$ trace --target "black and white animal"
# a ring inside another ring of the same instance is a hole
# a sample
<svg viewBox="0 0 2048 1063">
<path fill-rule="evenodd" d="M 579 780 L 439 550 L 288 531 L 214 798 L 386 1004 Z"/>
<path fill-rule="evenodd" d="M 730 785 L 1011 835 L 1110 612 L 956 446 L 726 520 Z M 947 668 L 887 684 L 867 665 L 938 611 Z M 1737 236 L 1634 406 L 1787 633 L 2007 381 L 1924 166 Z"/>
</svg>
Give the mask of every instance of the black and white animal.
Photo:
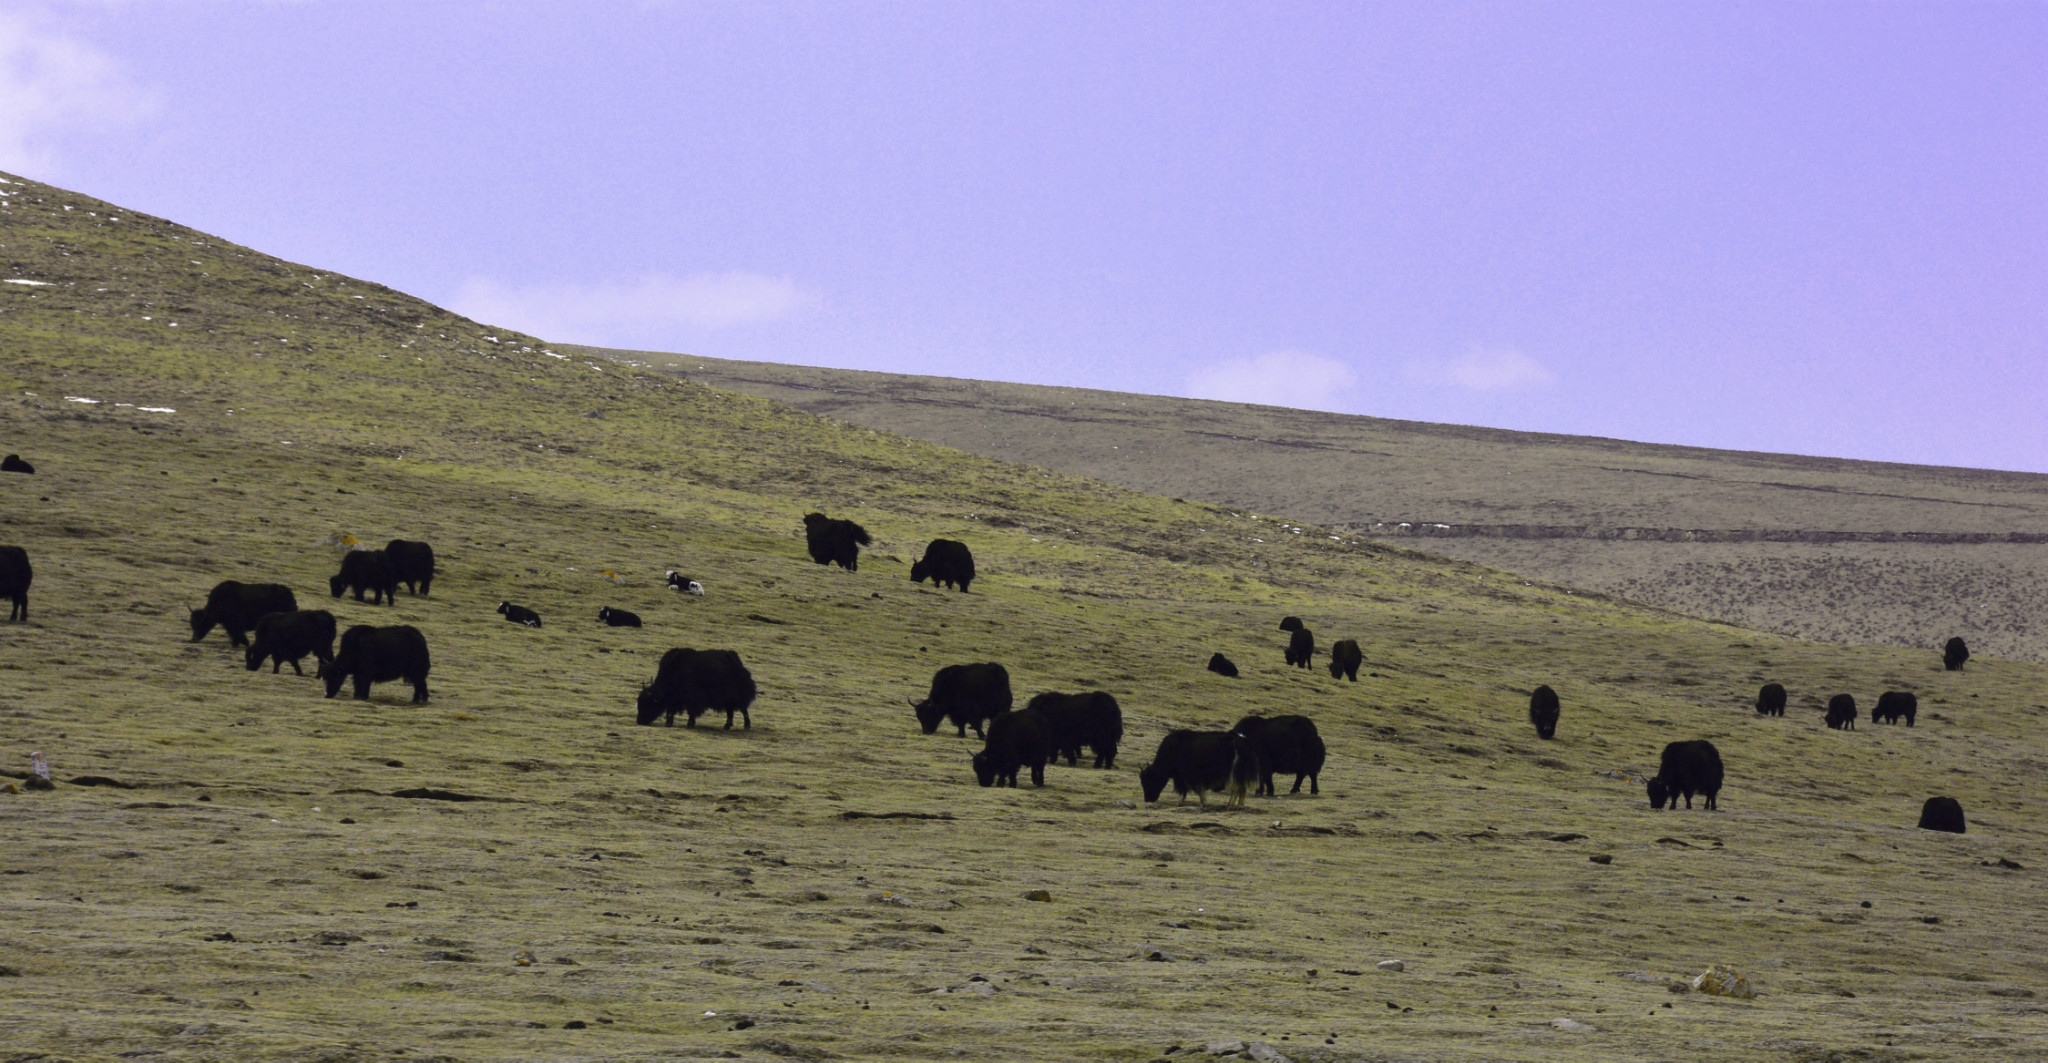
<svg viewBox="0 0 2048 1063">
<path fill-rule="evenodd" d="M 1302 621 L 1298 616 L 1289 616 L 1283 617 L 1279 624 L 1279 630 L 1291 632 L 1303 630 L 1304 625 Z"/>
<path fill-rule="evenodd" d="M 209 593 L 205 607 L 191 611 L 190 622 L 193 643 L 199 641 L 218 624 L 227 633 L 232 646 L 245 646 L 249 632 L 263 616 L 273 613 L 296 611 L 296 599 L 289 588 L 280 584 L 246 584 L 230 580 L 217 584 Z"/>
<path fill-rule="evenodd" d="M 507 621 L 524 625 L 533 628 L 540 628 L 542 624 L 540 616 L 531 609 L 508 602 L 502 602 L 495 611 L 505 617 Z"/>
<path fill-rule="evenodd" d="M 850 571 L 858 569 L 859 546 L 871 545 L 870 535 L 858 524 L 849 520 L 829 518 L 822 513 L 814 512 L 804 517 L 808 550 L 811 557 L 819 565 L 837 564 Z"/>
<path fill-rule="evenodd" d="M 947 539 L 934 539 L 927 545 L 923 557 L 912 565 L 910 577 L 913 582 L 921 583 L 929 577 L 936 586 L 956 587 L 965 594 L 975 576 L 975 565 L 971 552 L 964 542 Z"/>
<path fill-rule="evenodd" d="M 384 550 L 352 550 L 344 555 L 339 572 L 329 580 L 331 597 L 340 598 L 345 590 L 351 591 L 358 602 L 363 601 L 367 590 L 373 594 L 372 603 L 394 605 L 397 583 L 390 557 Z"/>
<path fill-rule="evenodd" d="M 1872 723 L 1896 724 L 1902 718 L 1908 727 L 1914 726 L 1917 713 L 1917 696 L 1910 692 L 1886 691 L 1881 695 L 1872 711 Z"/>
<path fill-rule="evenodd" d="M 279 672 L 282 663 L 292 663 L 296 674 L 303 675 L 300 661 L 309 654 L 317 659 L 316 676 L 322 676 L 333 661 L 337 626 L 335 617 L 326 610 L 297 611 L 268 613 L 256 622 L 253 639 L 245 654 L 246 670 L 257 671 L 266 659 L 272 662 L 274 675 Z"/>
<path fill-rule="evenodd" d="M 0 459 L 0 472 L 10 472 L 28 474 L 33 474 L 35 470 L 32 464 L 23 459 L 17 454 L 10 454 Z"/>
<path fill-rule="evenodd" d="M 1121 709 L 1113 695 L 1098 691 L 1075 694 L 1046 692 L 1035 695 L 1026 706 L 1042 713 L 1050 728 L 1060 754 L 1064 756 L 1070 766 L 1076 765 L 1084 745 L 1093 751 L 1095 768 L 1112 768 L 1123 731 Z"/>
<path fill-rule="evenodd" d="M 1356 640 L 1347 639 L 1336 642 L 1331 649 L 1331 658 L 1328 668 L 1332 678 L 1344 677 L 1353 682 L 1357 682 L 1357 673 L 1363 661 L 1362 654 Z"/>
<path fill-rule="evenodd" d="M 1529 703 L 1529 718 L 1541 739 L 1549 740 L 1554 737 L 1560 714 L 1560 701 L 1554 690 L 1546 685 L 1541 685 L 1532 692 Z"/>
<path fill-rule="evenodd" d="M 1722 762 L 1715 746 L 1708 740 L 1689 740 L 1669 743 L 1663 750 L 1658 774 L 1646 783 L 1652 808 L 1677 807 L 1678 797 L 1682 795 L 1689 810 L 1692 806 L 1692 798 L 1696 792 L 1704 796 L 1704 807 L 1709 810 L 1717 809 L 1717 795 L 1723 784 L 1724 774 Z"/>
<path fill-rule="evenodd" d="M 1787 692 L 1780 683 L 1767 683 L 1760 688 L 1755 704 L 1755 710 L 1759 715 L 1783 717 L 1787 703 Z"/>
<path fill-rule="evenodd" d="M 1929 798 L 1924 804 L 1917 826 L 1921 829 L 1961 834 L 1966 833 L 1965 817 L 1959 802 L 1954 797 L 1938 796 Z"/>
<path fill-rule="evenodd" d="M 1000 786 L 1017 787 L 1019 771 L 1028 767 L 1034 786 L 1044 786 L 1044 766 L 1057 756 L 1058 746 L 1052 723 L 1041 711 L 1028 707 L 1024 710 L 998 715 L 989 721 L 983 749 L 974 754 L 971 762 L 978 784 L 983 787 Z"/>
<path fill-rule="evenodd" d="M 394 593 L 396 584 L 404 584 L 409 592 L 421 596 L 429 595 L 436 568 L 435 556 L 432 547 L 427 542 L 395 539 L 387 544 L 383 551 L 391 567 Z"/>
<path fill-rule="evenodd" d="M 678 570 L 670 569 L 665 572 L 667 585 L 671 590 L 695 596 L 704 596 L 706 592 L 702 584 L 681 574 Z"/>
<path fill-rule="evenodd" d="M 1153 761 L 1139 772 L 1145 802 L 1155 802 L 1168 784 L 1172 785 L 1183 805 L 1188 792 L 1195 792 L 1200 803 L 1206 808 L 1206 793 L 1213 791 L 1227 794 L 1226 808 L 1242 808 L 1248 788 L 1260 773 L 1260 766 L 1247 738 L 1229 732 L 1180 729 L 1169 732 L 1157 748 Z"/>
<path fill-rule="evenodd" d="M 607 606 L 599 608 L 598 619 L 607 626 L 616 627 L 631 627 L 638 628 L 643 626 L 641 619 L 636 613 Z"/>
<path fill-rule="evenodd" d="M 1232 661 L 1219 652 L 1213 654 L 1206 667 L 1208 671 L 1227 677 L 1235 678 L 1239 676 L 1239 671 Z"/>
<path fill-rule="evenodd" d="M 0 546 L 0 596 L 9 599 L 11 603 L 9 621 L 26 621 L 28 617 L 28 593 L 33 577 L 33 569 L 26 551 L 22 546 Z"/>
<path fill-rule="evenodd" d="M 1971 655 L 1969 650 L 1961 636 L 1950 638 L 1945 645 L 1943 659 L 1945 669 L 1951 671 L 1961 671 Z"/>
<path fill-rule="evenodd" d="M 427 682 L 431 662 L 425 638 L 418 628 L 408 625 L 383 626 L 355 625 L 343 632 L 333 660 L 324 669 L 326 697 L 333 698 L 338 694 L 344 681 L 352 682 L 354 700 L 367 700 L 373 683 L 403 680 L 413 687 L 412 704 L 426 703 L 429 698 Z"/>
<path fill-rule="evenodd" d="M 1295 778 L 1290 794 L 1298 794 L 1304 777 L 1309 781 L 1312 795 L 1319 793 L 1319 773 L 1326 760 L 1326 748 L 1313 722 L 1306 717 L 1295 715 L 1271 717 L 1252 715 L 1239 720 L 1230 733 L 1246 740 L 1256 761 L 1259 783 L 1256 794 L 1274 796 L 1273 775 L 1294 772 Z"/>
<path fill-rule="evenodd" d="M 911 703 L 924 734 L 935 734 L 941 722 L 953 722 L 960 737 L 964 737 L 968 727 L 972 726 L 978 738 L 986 738 L 984 724 L 1010 711 L 1014 700 L 1007 669 L 1001 663 L 983 663 L 947 665 L 934 673 L 926 700 Z"/>
<path fill-rule="evenodd" d="M 1306 669 L 1310 667 L 1310 663 L 1314 653 L 1315 642 L 1312 632 L 1304 627 L 1295 629 L 1291 635 L 1289 644 L 1285 652 L 1286 664 Z"/>
<path fill-rule="evenodd" d="M 640 690 L 637 703 L 637 723 L 650 726 L 658 717 L 666 716 L 666 725 L 671 727 L 678 711 L 686 716 L 686 727 L 694 727 L 698 717 L 708 711 L 723 711 L 726 715 L 725 729 L 731 729 L 735 712 L 743 717 L 743 729 L 751 729 L 750 707 L 757 695 L 755 680 L 734 650 L 677 648 L 667 651 L 660 660 L 655 679 Z"/>
<path fill-rule="evenodd" d="M 1825 722 L 1830 729 L 1845 729 L 1854 730 L 1858 712 L 1856 702 L 1852 695 L 1844 693 L 1832 697 L 1826 707 Z"/>
</svg>

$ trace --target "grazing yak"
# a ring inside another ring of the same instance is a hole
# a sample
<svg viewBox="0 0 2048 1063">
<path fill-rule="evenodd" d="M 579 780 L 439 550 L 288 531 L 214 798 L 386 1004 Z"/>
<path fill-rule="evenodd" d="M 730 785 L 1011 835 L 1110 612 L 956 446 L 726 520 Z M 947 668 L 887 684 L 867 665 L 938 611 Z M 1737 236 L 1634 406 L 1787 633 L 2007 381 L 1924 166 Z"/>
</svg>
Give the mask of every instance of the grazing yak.
<svg viewBox="0 0 2048 1063">
<path fill-rule="evenodd" d="M 0 546 L 0 597 L 7 597 L 11 602 L 9 621 L 26 621 L 28 617 L 28 591 L 32 582 L 33 570 L 27 552 L 22 546 Z"/>
<path fill-rule="evenodd" d="M 1356 682 L 1359 668 L 1363 662 L 1363 657 L 1356 640 L 1347 639 L 1336 642 L 1331 649 L 1331 659 L 1328 668 L 1332 678 L 1345 677 L 1352 682 Z"/>
<path fill-rule="evenodd" d="M 744 721 L 743 729 L 751 729 L 750 706 L 758 694 L 755 681 L 735 650 L 675 648 L 662 655 L 654 681 L 641 689 L 637 703 L 637 724 L 650 726 L 657 717 L 666 716 L 665 725 L 671 727 L 678 711 L 686 715 L 686 727 L 694 727 L 698 717 L 708 711 L 723 711 L 726 715 L 725 729 L 732 729 L 734 713 L 739 713 Z"/>
<path fill-rule="evenodd" d="M 372 683 L 402 680 L 413 686 L 412 704 L 426 703 L 429 698 L 427 679 L 430 669 L 430 658 L 425 638 L 417 628 L 409 625 L 384 626 L 354 625 L 342 633 L 335 657 L 324 669 L 326 698 L 335 698 L 345 680 L 352 682 L 354 700 L 368 700 Z"/>
<path fill-rule="evenodd" d="M 1648 797 L 1653 808 L 1677 807 L 1678 796 L 1683 795 L 1688 809 L 1692 808 L 1692 798 L 1695 792 L 1704 796 L 1704 807 L 1709 810 L 1717 809 L 1717 796 L 1724 779 L 1723 767 L 1717 748 L 1708 740 L 1689 740 L 1669 743 L 1663 750 L 1658 775 L 1647 781 Z"/>
<path fill-rule="evenodd" d="M 217 584 L 209 593 L 206 605 L 190 613 L 191 641 L 200 641 L 217 624 L 227 632 L 232 646 L 245 646 L 249 632 L 263 616 L 273 613 L 290 612 L 297 610 L 295 597 L 289 588 L 280 584 L 246 584 L 230 580 Z"/>
<path fill-rule="evenodd" d="M 1970 652 L 1961 636 L 1950 638 L 1945 645 L 1943 659 L 1945 669 L 1949 671 L 1961 671 L 1970 656 Z"/>
<path fill-rule="evenodd" d="M 1854 730 L 1858 711 L 1854 696 L 1844 693 L 1832 697 L 1826 707 L 1825 722 L 1830 729 L 1845 729 Z"/>
<path fill-rule="evenodd" d="M 1199 802 L 1206 808 L 1206 792 L 1215 791 L 1227 794 L 1226 808 L 1242 808 L 1250 783 L 1260 775 L 1260 766 L 1247 738 L 1228 732 L 1180 729 L 1169 732 L 1162 740 L 1151 763 L 1139 772 L 1145 802 L 1154 803 L 1170 782 L 1183 805 L 1188 791 L 1196 792 Z"/>
<path fill-rule="evenodd" d="M 1298 794 L 1304 777 L 1309 781 L 1312 795 L 1319 794 L 1319 773 L 1326 760 L 1326 748 L 1313 722 L 1306 717 L 1295 715 L 1268 717 L 1251 715 L 1239 720 L 1230 733 L 1245 740 L 1256 761 L 1259 784 L 1255 794 L 1269 796 L 1276 794 L 1272 778 L 1276 774 L 1295 773 L 1295 780 L 1289 794 Z"/>
<path fill-rule="evenodd" d="M 1529 718 L 1541 739 L 1548 740 L 1554 737 L 1560 713 L 1560 703 L 1557 694 L 1548 685 L 1541 685 L 1532 692 L 1529 703 Z"/>
<path fill-rule="evenodd" d="M 1071 767 L 1076 765 L 1084 745 L 1094 753 L 1093 767 L 1112 768 L 1123 731 L 1122 710 L 1113 695 L 1098 691 L 1078 694 L 1046 692 L 1035 695 L 1026 708 L 1039 710 L 1047 721 L 1059 751 Z"/>
<path fill-rule="evenodd" d="M 0 472 L 9 472 L 31 474 L 35 472 L 34 466 L 16 454 L 10 453 L 0 460 Z"/>
<path fill-rule="evenodd" d="M 1297 616 L 1290 616 L 1283 617 L 1279 624 L 1279 630 L 1290 632 L 1299 631 L 1303 629 L 1304 625 L 1301 619 Z"/>
<path fill-rule="evenodd" d="M 643 626 L 641 619 L 638 615 L 629 611 L 606 606 L 601 608 L 598 612 L 598 619 L 607 626 L 616 627 L 631 627 L 638 628 Z"/>
<path fill-rule="evenodd" d="M 934 539 L 927 545 L 923 557 L 912 565 L 910 577 L 913 582 L 921 583 L 929 577 L 936 586 L 957 586 L 962 593 L 969 593 L 969 585 L 975 577 L 975 567 L 972 555 L 966 544 L 957 540 Z"/>
<path fill-rule="evenodd" d="M 1239 676 L 1239 672 L 1235 664 L 1219 652 L 1213 654 L 1206 667 L 1208 671 L 1227 677 L 1235 678 Z"/>
<path fill-rule="evenodd" d="M 1011 711 L 1013 696 L 1008 672 L 1001 663 L 950 664 L 941 668 L 933 675 L 927 699 L 911 703 L 924 735 L 934 734 L 943 720 L 955 724 L 959 738 L 964 736 L 968 727 L 972 726 L 978 738 L 986 739 L 984 723 Z"/>
<path fill-rule="evenodd" d="M 427 542 L 395 539 L 387 544 L 383 551 L 391 567 L 394 593 L 396 584 L 403 583 L 409 592 L 420 596 L 428 596 L 436 570 L 435 557 L 432 547 Z"/>
<path fill-rule="evenodd" d="M 697 596 L 704 596 L 706 592 L 702 584 L 681 574 L 678 570 L 670 569 L 665 572 L 666 583 L 669 589 L 681 593 Z"/>
<path fill-rule="evenodd" d="M 504 616 L 507 621 L 534 628 L 540 628 L 542 624 L 539 614 L 528 608 L 502 601 L 495 611 Z"/>
<path fill-rule="evenodd" d="M 1879 698 L 1872 711 L 1872 723 L 1896 724 L 1902 717 L 1907 727 L 1914 726 L 1917 713 L 1917 696 L 1910 692 L 1886 691 Z"/>
<path fill-rule="evenodd" d="M 1314 638 L 1312 632 L 1304 627 L 1295 629 L 1292 633 L 1289 644 L 1285 652 L 1286 664 L 1308 669 L 1314 653 Z"/>
<path fill-rule="evenodd" d="M 328 581 L 332 597 L 340 598 L 345 590 L 351 591 L 358 602 L 363 601 L 366 590 L 373 593 L 372 604 L 395 605 L 395 597 L 398 581 L 389 555 L 384 550 L 352 550 L 343 556 L 340 571 Z"/>
<path fill-rule="evenodd" d="M 304 675 L 299 661 L 310 654 L 318 661 L 316 676 L 322 676 L 333 661 L 337 625 L 335 617 L 326 610 L 272 612 L 259 619 L 254 629 L 254 637 L 245 654 L 246 670 L 257 671 L 265 659 L 271 660 L 274 674 L 278 673 L 282 663 L 293 663 L 295 674 Z"/>
<path fill-rule="evenodd" d="M 849 571 L 857 570 L 859 547 L 872 544 L 871 536 L 858 524 L 849 520 L 829 518 L 822 513 L 814 512 L 803 517 L 810 557 L 819 565 L 837 564 Z"/>
<path fill-rule="evenodd" d="M 1924 804 L 1917 826 L 1921 829 L 1961 834 L 1966 833 L 1964 814 L 1959 802 L 1954 797 L 1938 796 L 1929 798 Z"/>
<path fill-rule="evenodd" d="M 1053 724 L 1043 711 L 1028 706 L 1024 710 L 998 715 L 989 721 L 983 749 L 972 756 L 972 766 L 979 785 L 983 787 L 997 786 L 1018 787 L 1018 772 L 1028 766 L 1034 786 L 1044 786 L 1044 766 L 1058 755 L 1058 745 Z"/>
<path fill-rule="evenodd" d="M 1787 692 L 1781 684 L 1773 682 L 1763 685 L 1758 692 L 1755 704 L 1755 710 L 1759 715 L 1783 717 L 1787 704 Z"/>
</svg>

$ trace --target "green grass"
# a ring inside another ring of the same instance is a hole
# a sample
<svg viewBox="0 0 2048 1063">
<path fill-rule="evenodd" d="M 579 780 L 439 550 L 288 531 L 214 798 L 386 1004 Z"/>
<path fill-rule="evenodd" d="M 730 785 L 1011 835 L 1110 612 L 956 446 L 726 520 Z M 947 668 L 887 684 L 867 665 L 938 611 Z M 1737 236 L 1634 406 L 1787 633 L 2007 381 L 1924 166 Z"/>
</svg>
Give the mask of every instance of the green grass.
<svg viewBox="0 0 2048 1063">
<path fill-rule="evenodd" d="M 56 766 L 56 791 L 2 795 L 0 1011 L 8 1058 L 341 1059 L 995 1058 L 1149 1060 L 1221 1039 L 1265 1040 L 1294 1058 L 2014 1058 L 2043 1042 L 2042 832 L 2033 813 L 2043 761 L 2042 667 L 1997 659 L 1945 674 L 1933 652 L 1814 644 L 1708 623 L 1342 535 L 966 454 L 700 385 L 570 357 L 367 284 L 274 260 L 42 185 L 11 185 L 0 232 L 13 272 L 51 287 L 0 286 L 0 338 L 11 388 L 0 431 L 40 472 L 0 480 L 0 541 L 25 545 L 38 566 L 30 623 L 0 628 L 0 766 L 19 772 L 38 749 Z M 1051 767 L 1045 789 L 975 788 L 968 740 L 918 734 L 907 705 L 941 663 L 1003 660 L 1019 690 L 1105 688 L 1124 703 L 1128 736 L 1117 770 Z M 188 643 L 184 613 L 221 579 L 280 580 L 345 623 L 417 623 L 434 648 L 433 702 L 416 708 L 398 683 L 361 702 L 322 699 L 313 678 L 245 672 L 219 635 Z M 1332 749 L 1321 796 L 1255 800 L 1243 812 L 1143 804 L 1134 774 L 1170 726 L 1224 726 L 1251 711 L 1312 714 Z M 740 649 L 763 688 L 750 732 L 632 726 L 631 700 L 663 650 L 678 645 Z M 428 539 L 442 558 L 434 595 L 381 608 L 318 594 L 337 563 L 332 533 Z M 1650 812 L 1636 782 L 1666 740 L 1711 737 L 1730 766 L 1721 812 Z M 1281 667 L 1279 615 L 1366 648 L 1361 683 Z M 1827 732 L 1817 701 L 1845 689 L 1867 704 L 1888 687 L 1921 693 L 1921 726 Z M 861 520 L 878 540 L 855 573 L 810 564 L 798 522 L 812 508 Z M 969 541 L 983 573 L 970 596 L 910 584 L 908 560 L 939 535 Z M 1665 991 L 1713 962 L 1735 966 L 1764 994 L 1749 1003 Z M 1973 826 L 1960 838 L 1912 829 L 1920 801 L 1937 792 L 1960 798 Z M 1559 739 L 1541 743 L 1524 717 L 1528 689 L 1544 681 L 1565 700 Z M 1747 702 L 1768 678 L 1794 691 L 1786 719 L 1757 720 Z M 507 625 L 491 611 L 504 598 L 539 610 L 544 629 Z M 671 565 L 707 583 L 702 600 L 661 589 Z M 642 613 L 645 630 L 599 627 L 603 603 Z M 392 796 L 418 786 L 488 798 L 463 804 Z M 1201 670 L 1218 649 L 1246 670 L 1235 682 Z M 1599 1031 L 1552 1030 L 1562 1015 Z"/>
</svg>

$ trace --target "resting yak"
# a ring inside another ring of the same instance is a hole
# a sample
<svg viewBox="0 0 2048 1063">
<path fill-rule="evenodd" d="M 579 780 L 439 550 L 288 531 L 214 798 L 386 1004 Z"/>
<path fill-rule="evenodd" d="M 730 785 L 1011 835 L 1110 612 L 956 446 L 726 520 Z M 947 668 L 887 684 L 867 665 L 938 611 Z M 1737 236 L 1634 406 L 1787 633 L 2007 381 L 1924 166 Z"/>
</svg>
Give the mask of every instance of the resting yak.
<svg viewBox="0 0 2048 1063">
<path fill-rule="evenodd" d="M 664 714 L 669 727 L 678 711 L 686 715 L 686 727 L 694 727 L 698 717 L 708 711 L 723 711 L 726 715 L 725 729 L 732 729 L 734 713 L 742 715 L 745 730 L 751 728 L 750 706 L 757 696 L 756 682 L 735 651 L 677 648 L 667 651 L 660 660 L 655 680 L 641 689 L 637 704 L 637 723 L 648 726 Z"/>
<path fill-rule="evenodd" d="M 262 617 L 271 613 L 296 611 L 295 597 L 289 588 L 279 584 L 246 584 L 230 580 L 219 583 L 210 591 L 205 607 L 191 611 L 190 622 L 193 642 L 201 641 L 216 624 L 227 632 L 232 646 L 246 646 L 248 633 Z"/>
<path fill-rule="evenodd" d="M 849 571 L 857 570 L 859 547 L 872 544 L 871 536 L 858 524 L 849 520 L 829 518 L 822 513 L 814 512 L 804 516 L 808 549 L 811 557 L 819 565 L 837 564 Z"/>
<path fill-rule="evenodd" d="M 412 704 L 425 703 L 429 698 L 427 679 L 430 669 L 430 658 L 426 641 L 418 628 L 408 625 L 384 626 L 354 625 L 341 635 L 338 652 L 324 670 L 326 697 L 335 698 L 345 680 L 352 681 L 354 700 L 368 700 L 372 683 L 402 680 L 413 686 Z"/>
<path fill-rule="evenodd" d="M 598 620 L 610 627 L 643 627 L 641 618 L 636 614 L 626 610 L 605 606 L 598 611 Z"/>
<path fill-rule="evenodd" d="M 968 727 L 972 726 L 978 738 L 986 738 L 984 724 L 1012 710 L 1013 698 L 1008 672 L 1001 663 L 976 663 L 943 666 L 934 674 L 927 698 L 911 704 L 924 734 L 934 734 L 942 721 L 954 723 L 959 737 L 964 737 Z"/>
<path fill-rule="evenodd" d="M 507 621 L 534 628 L 543 627 L 539 614 L 529 608 L 508 602 L 502 602 L 495 612 L 504 616 Z"/>
<path fill-rule="evenodd" d="M 16 454 L 11 453 L 0 459 L 0 472 L 11 472 L 27 474 L 33 474 L 35 470 L 33 465 Z"/>
<path fill-rule="evenodd" d="M 1239 672 L 1235 664 L 1219 652 L 1213 654 L 1206 667 L 1208 671 L 1227 677 L 1234 678 L 1239 677 Z"/>
<path fill-rule="evenodd" d="M 965 543 L 948 539 L 934 539 L 927 546 L 923 557 L 912 565 L 910 577 L 913 582 L 921 583 L 929 577 L 936 586 L 957 586 L 962 593 L 969 593 L 969 585 L 975 577 L 975 566 L 971 552 Z"/>
</svg>

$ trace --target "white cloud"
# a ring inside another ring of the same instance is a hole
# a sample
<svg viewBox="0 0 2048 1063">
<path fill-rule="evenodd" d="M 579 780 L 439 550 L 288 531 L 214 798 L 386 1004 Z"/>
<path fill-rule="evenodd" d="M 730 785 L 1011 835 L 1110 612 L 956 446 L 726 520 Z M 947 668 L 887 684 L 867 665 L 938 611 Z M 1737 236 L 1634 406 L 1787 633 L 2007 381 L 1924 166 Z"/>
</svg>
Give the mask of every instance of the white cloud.
<svg viewBox="0 0 2048 1063">
<path fill-rule="evenodd" d="M 1557 383 L 1558 377 L 1554 372 L 1521 351 L 1503 348 L 1477 348 L 1445 363 L 1410 363 L 1406 375 L 1413 381 L 1428 383 L 1448 383 L 1470 391 L 1491 392 L 1544 388 Z"/>
<path fill-rule="evenodd" d="M 1278 350 L 1247 358 L 1235 358 L 1194 370 L 1185 377 L 1187 397 L 1334 411 L 1342 405 L 1341 396 L 1357 383 L 1357 377 L 1347 364 L 1331 358 L 1299 351 Z"/>
<path fill-rule="evenodd" d="M 766 323 L 787 317 L 818 301 L 789 279 L 736 271 L 682 276 L 652 275 L 630 282 L 606 286 L 547 284 L 512 287 L 484 277 L 465 281 L 449 308 L 477 321 L 509 327 L 555 342 L 624 346 L 659 341 L 679 330 L 718 329 Z"/>
<path fill-rule="evenodd" d="M 149 116 L 159 107 L 156 94 L 132 84 L 108 54 L 68 36 L 35 15 L 0 14 L 0 169 L 48 178 L 57 176 L 60 160 L 56 142 L 64 136 L 119 128 Z"/>
</svg>

